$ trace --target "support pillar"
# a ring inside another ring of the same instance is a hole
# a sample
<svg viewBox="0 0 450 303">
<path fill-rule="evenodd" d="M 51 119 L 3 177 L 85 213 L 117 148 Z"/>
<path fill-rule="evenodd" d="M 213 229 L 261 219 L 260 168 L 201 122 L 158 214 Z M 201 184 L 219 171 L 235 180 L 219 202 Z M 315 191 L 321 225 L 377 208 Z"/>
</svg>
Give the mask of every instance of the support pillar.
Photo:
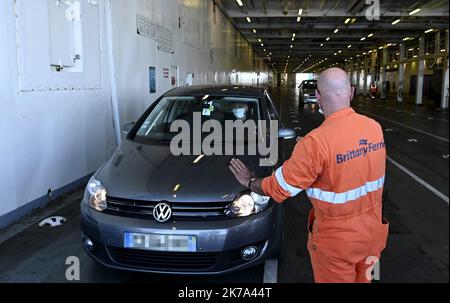
<svg viewBox="0 0 450 303">
<path fill-rule="evenodd" d="M 445 33 L 445 46 L 446 54 L 444 59 L 443 74 L 443 78 L 441 96 L 441 108 L 443 109 L 447 109 L 449 104 L 449 55 L 448 57 L 449 51 L 449 31 L 445 29 L 444 35 Z M 443 49 L 443 46 L 439 48 Z"/>
<path fill-rule="evenodd" d="M 397 86 L 397 101 L 399 102 L 403 102 L 403 96 L 404 76 L 405 65 L 404 61 L 406 48 L 405 42 L 400 44 L 399 55 L 398 73 Z"/>
<path fill-rule="evenodd" d="M 381 59 L 380 75 L 380 79 L 381 87 L 380 85 L 381 91 L 381 97 L 382 99 L 386 99 L 387 98 L 386 83 L 387 79 L 386 70 L 388 62 L 388 48 L 386 47 L 381 51 L 382 61 Z"/>
<path fill-rule="evenodd" d="M 368 87 L 368 69 L 369 71 L 368 62 L 368 56 L 366 55 L 364 55 L 364 96 L 367 96 L 369 92 Z"/>
<path fill-rule="evenodd" d="M 418 57 L 419 57 L 418 71 L 416 87 L 416 93 L 415 104 L 418 105 L 422 105 L 423 103 L 423 92 L 424 74 L 425 60 L 424 62 L 425 46 L 425 39 L 426 38 L 423 37 L 419 38 L 419 53 Z"/>
</svg>

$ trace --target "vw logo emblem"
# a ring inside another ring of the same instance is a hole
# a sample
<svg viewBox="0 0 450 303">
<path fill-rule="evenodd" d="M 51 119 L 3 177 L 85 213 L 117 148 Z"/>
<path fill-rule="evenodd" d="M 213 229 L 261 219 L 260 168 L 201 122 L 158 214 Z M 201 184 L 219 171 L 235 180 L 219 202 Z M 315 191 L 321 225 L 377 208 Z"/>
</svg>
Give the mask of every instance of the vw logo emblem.
<svg viewBox="0 0 450 303">
<path fill-rule="evenodd" d="M 160 204 L 156 205 L 153 211 L 153 215 L 156 221 L 163 223 L 167 221 L 171 218 L 172 214 L 172 210 L 169 204 L 165 203 L 158 203 Z"/>
</svg>

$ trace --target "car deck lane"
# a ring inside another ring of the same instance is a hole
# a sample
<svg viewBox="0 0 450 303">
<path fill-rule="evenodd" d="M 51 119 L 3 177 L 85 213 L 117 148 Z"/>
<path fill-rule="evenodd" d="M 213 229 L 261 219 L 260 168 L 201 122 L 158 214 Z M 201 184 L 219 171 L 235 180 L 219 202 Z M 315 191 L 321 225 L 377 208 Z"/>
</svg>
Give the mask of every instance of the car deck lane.
<svg viewBox="0 0 450 303">
<path fill-rule="evenodd" d="M 388 162 L 386 188 L 385 215 L 390 221 L 390 235 L 388 245 L 382 256 L 381 265 L 381 282 L 448 282 L 449 246 L 449 220 L 448 205 L 397 167 Z M 71 201 L 64 201 L 67 205 L 54 214 L 68 218 L 68 222 L 60 227 L 50 228 L 40 228 L 35 224 L 0 244 L 0 282 L 70 282 L 65 279 L 66 266 L 65 262 L 67 257 L 76 256 L 80 258 L 81 274 L 81 282 L 159 282 L 166 283 L 175 282 L 256 283 L 264 281 L 264 265 L 218 277 L 179 276 L 129 273 L 112 270 L 97 265 L 83 250 L 80 237 L 79 210 L 82 188 L 79 195 L 69 195 Z M 384 129 L 394 128 L 394 132 L 385 132 L 388 153 L 391 157 L 440 190 L 448 196 L 448 159 L 443 158 L 441 154 L 448 153 L 448 143 L 443 142 L 379 120 Z M 307 236 L 307 214 L 312 205 L 303 193 L 285 202 L 285 233 L 282 257 L 278 263 L 278 282 L 313 282 L 311 266 L 306 246 Z M 299 136 L 304 136 L 323 122 L 323 116 L 318 113 L 315 105 L 298 106 L 298 93 L 292 89 L 273 89 L 272 96 L 280 111 L 281 119 L 285 126 L 297 128 Z M 417 116 L 403 117 L 402 123 L 429 131 L 435 131 L 448 139 L 448 113 L 430 112 L 425 109 L 420 109 Z M 409 115 L 405 113 L 397 113 L 391 104 L 373 106 L 361 99 L 365 111 L 373 111 L 390 119 L 399 120 L 399 115 Z M 419 141 L 416 145 L 406 141 L 411 136 L 417 137 Z M 290 150 L 295 145 L 294 141 L 285 142 Z M 435 120 L 429 120 L 422 117 L 432 116 Z M 446 125 L 447 133 L 442 128 Z M 355 109 L 360 109 L 357 103 Z M 416 109 L 408 108 L 411 112 Z"/>
</svg>

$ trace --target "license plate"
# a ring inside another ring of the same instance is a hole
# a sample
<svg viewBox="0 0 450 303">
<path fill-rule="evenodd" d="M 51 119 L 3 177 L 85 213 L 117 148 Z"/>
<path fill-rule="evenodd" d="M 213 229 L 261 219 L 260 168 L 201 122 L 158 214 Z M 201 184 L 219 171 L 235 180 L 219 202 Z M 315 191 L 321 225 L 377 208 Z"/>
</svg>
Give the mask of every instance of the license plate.
<svg viewBox="0 0 450 303">
<path fill-rule="evenodd" d="M 136 233 L 130 233 L 126 232 L 124 235 L 124 247 L 127 248 L 155 251 L 182 252 L 197 252 L 197 236 L 171 235 L 144 234 Z"/>
</svg>

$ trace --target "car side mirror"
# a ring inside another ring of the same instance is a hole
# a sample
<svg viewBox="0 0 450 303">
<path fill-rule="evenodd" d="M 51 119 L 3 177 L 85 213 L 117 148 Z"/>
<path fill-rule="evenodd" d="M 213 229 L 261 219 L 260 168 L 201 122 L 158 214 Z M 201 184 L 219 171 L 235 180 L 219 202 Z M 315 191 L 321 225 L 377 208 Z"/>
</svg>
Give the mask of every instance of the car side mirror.
<svg viewBox="0 0 450 303">
<path fill-rule="evenodd" d="M 295 130 L 291 128 L 280 128 L 279 131 L 278 135 L 279 139 L 287 140 L 292 139 L 298 138 Z"/>
<path fill-rule="evenodd" d="M 123 125 L 121 130 L 124 135 L 128 135 L 129 132 L 136 123 L 135 121 L 129 121 L 131 122 L 127 122 Z"/>
</svg>

